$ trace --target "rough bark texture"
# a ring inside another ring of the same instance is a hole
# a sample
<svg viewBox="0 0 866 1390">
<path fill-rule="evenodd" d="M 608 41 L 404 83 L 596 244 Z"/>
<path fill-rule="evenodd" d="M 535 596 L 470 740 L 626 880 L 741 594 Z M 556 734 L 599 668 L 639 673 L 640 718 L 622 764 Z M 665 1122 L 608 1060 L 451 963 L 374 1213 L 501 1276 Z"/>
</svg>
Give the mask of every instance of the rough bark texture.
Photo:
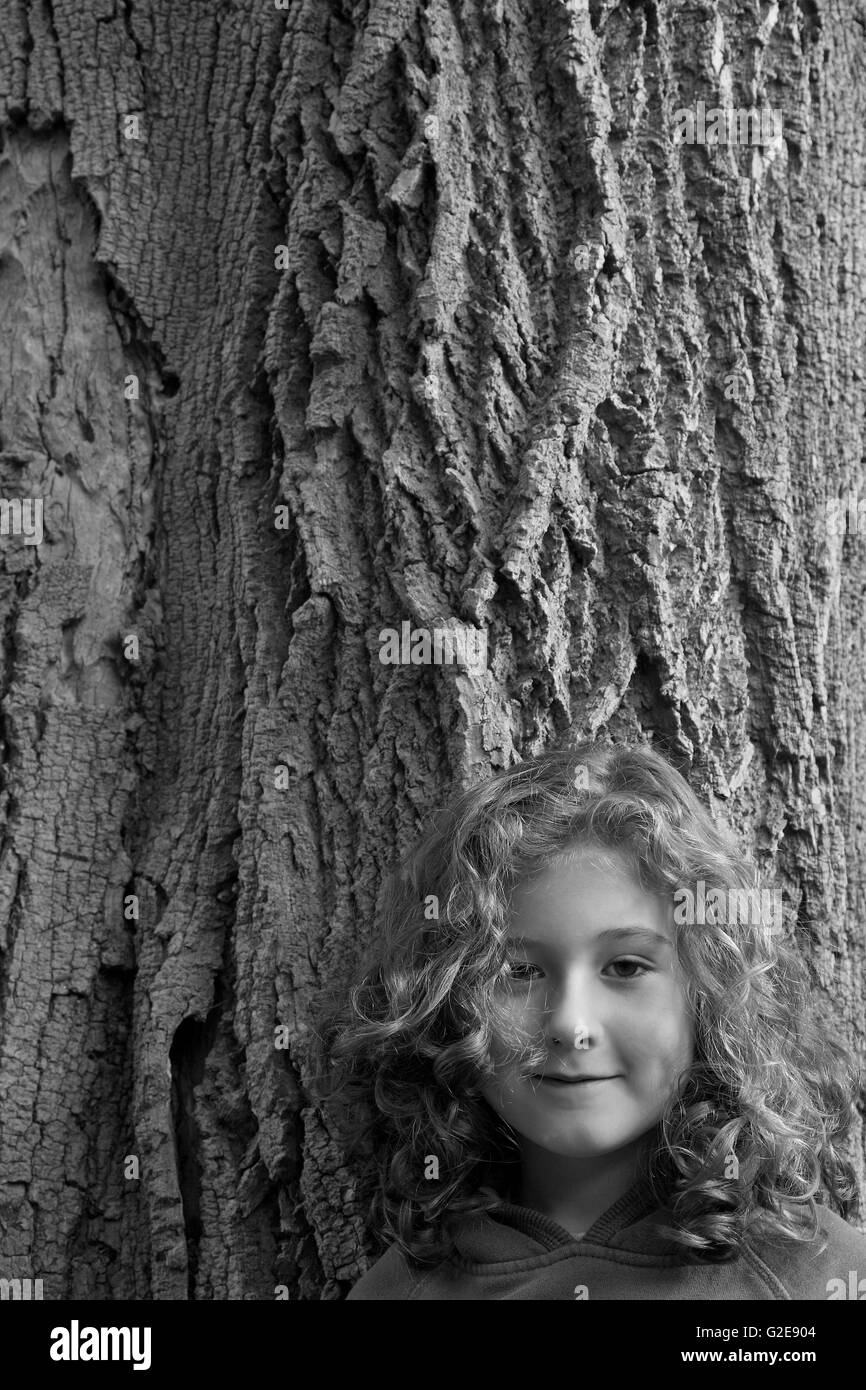
<svg viewBox="0 0 866 1390">
<path fill-rule="evenodd" d="M 42 1277 L 46 1297 L 149 1298 L 336 1298 L 363 1270 L 359 1220 L 339 1153 L 305 1102 L 311 999 L 352 964 L 367 937 L 382 876 L 448 790 L 567 734 L 652 735 L 674 754 L 800 904 L 797 933 L 835 1026 L 863 1053 L 866 763 L 863 535 L 829 535 L 824 502 L 864 486 L 864 9 L 859 0 L 658 4 L 611 0 L 295 0 L 283 11 L 268 0 L 0 0 L 0 484 L 4 497 L 45 497 L 44 543 L 2 535 L 2 850 L 0 854 L 0 1276 Z M 488 671 L 380 664 L 379 630 L 405 621 L 432 629 L 456 622 L 488 631 Z M 672 113 L 697 103 L 780 109 L 784 134 L 762 148 L 675 145 Z M 123 398 L 128 374 L 140 378 L 140 399 Z"/>
</svg>

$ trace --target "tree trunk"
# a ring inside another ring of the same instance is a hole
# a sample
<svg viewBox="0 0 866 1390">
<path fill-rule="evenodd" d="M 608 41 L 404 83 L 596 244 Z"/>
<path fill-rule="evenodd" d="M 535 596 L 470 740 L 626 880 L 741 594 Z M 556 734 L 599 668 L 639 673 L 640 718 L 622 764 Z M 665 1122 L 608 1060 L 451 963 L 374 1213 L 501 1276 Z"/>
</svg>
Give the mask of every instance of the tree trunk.
<svg viewBox="0 0 866 1390">
<path fill-rule="evenodd" d="M 828 526 L 827 501 L 862 490 L 866 293 L 861 240 L 863 19 L 855 3 L 687 4 L 605 0 L 297 0 L 161 1 L 6 0 L 0 32 L 0 321 L 3 325 L 0 478 L 4 499 L 45 499 L 42 542 L 2 534 L 2 850 L 0 854 L 0 1276 L 43 1278 L 46 1298 L 337 1298 L 364 1270 L 360 1220 L 339 1151 L 309 1106 L 310 1008 L 321 986 L 348 972 L 371 930 L 380 879 L 448 791 L 565 736 L 652 737 L 749 841 L 798 906 L 797 935 L 836 1029 L 863 1052 L 866 771 L 862 536 Z M 381 663 L 380 631 L 402 625 L 486 632 L 488 668 Z M 779 109 L 783 132 L 764 145 L 677 144 L 676 111 L 705 106 Z"/>
</svg>

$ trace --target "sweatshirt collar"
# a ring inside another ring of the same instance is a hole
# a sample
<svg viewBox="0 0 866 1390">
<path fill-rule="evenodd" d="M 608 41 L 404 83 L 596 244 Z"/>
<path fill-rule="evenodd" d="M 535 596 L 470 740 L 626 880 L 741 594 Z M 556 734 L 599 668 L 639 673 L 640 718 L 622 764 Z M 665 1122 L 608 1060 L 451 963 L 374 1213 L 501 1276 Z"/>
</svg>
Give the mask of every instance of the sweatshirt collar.
<svg viewBox="0 0 866 1390">
<path fill-rule="evenodd" d="M 617 1233 L 654 1209 L 657 1205 L 647 1184 L 639 1181 L 602 1213 L 579 1239 L 552 1218 L 532 1209 L 504 1200 L 489 1215 L 494 1219 L 504 1222 L 540 1243 L 546 1250 L 554 1250 L 566 1245 L 589 1242 L 606 1245 Z"/>
</svg>

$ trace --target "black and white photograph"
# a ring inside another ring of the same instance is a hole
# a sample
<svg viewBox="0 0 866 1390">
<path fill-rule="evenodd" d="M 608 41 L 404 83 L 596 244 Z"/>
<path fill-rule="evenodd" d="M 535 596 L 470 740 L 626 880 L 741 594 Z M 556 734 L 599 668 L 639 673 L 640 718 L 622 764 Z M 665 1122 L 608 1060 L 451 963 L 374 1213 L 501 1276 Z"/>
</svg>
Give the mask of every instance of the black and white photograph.
<svg viewBox="0 0 866 1390">
<path fill-rule="evenodd" d="M 663 1374 L 690 1363 L 813 1363 L 828 1376 L 863 1344 L 851 1314 L 815 1305 L 866 1300 L 866 12 L 863 0 L 0 0 L 0 1323 L 23 1374 L 229 1374 L 252 1375 L 320 1328 L 351 1356 L 372 1337 L 410 1356 L 411 1334 L 359 1311 L 309 1305 L 372 1302 L 568 1302 L 558 1324 Z"/>
</svg>

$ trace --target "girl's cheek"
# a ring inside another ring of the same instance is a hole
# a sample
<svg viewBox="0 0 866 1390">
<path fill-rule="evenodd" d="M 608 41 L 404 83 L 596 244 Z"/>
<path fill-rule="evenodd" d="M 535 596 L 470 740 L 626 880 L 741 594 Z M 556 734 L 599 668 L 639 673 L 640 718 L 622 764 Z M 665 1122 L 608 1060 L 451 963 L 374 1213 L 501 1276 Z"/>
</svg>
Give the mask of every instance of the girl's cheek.
<svg viewBox="0 0 866 1390">
<path fill-rule="evenodd" d="M 515 1021 L 528 1016 L 533 1007 L 526 991 L 521 992 L 516 989 L 503 986 L 498 996 L 498 1002 L 501 1009 L 511 1020 Z"/>
<path fill-rule="evenodd" d="M 685 1042 L 692 1038 L 692 1024 L 686 1000 L 678 986 L 672 980 L 666 981 L 660 976 L 659 987 L 644 992 L 631 1001 L 630 1007 L 621 1010 L 617 1019 L 617 1032 L 621 1039 L 646 1046 L 652 1051 Z"/>
</svg>

